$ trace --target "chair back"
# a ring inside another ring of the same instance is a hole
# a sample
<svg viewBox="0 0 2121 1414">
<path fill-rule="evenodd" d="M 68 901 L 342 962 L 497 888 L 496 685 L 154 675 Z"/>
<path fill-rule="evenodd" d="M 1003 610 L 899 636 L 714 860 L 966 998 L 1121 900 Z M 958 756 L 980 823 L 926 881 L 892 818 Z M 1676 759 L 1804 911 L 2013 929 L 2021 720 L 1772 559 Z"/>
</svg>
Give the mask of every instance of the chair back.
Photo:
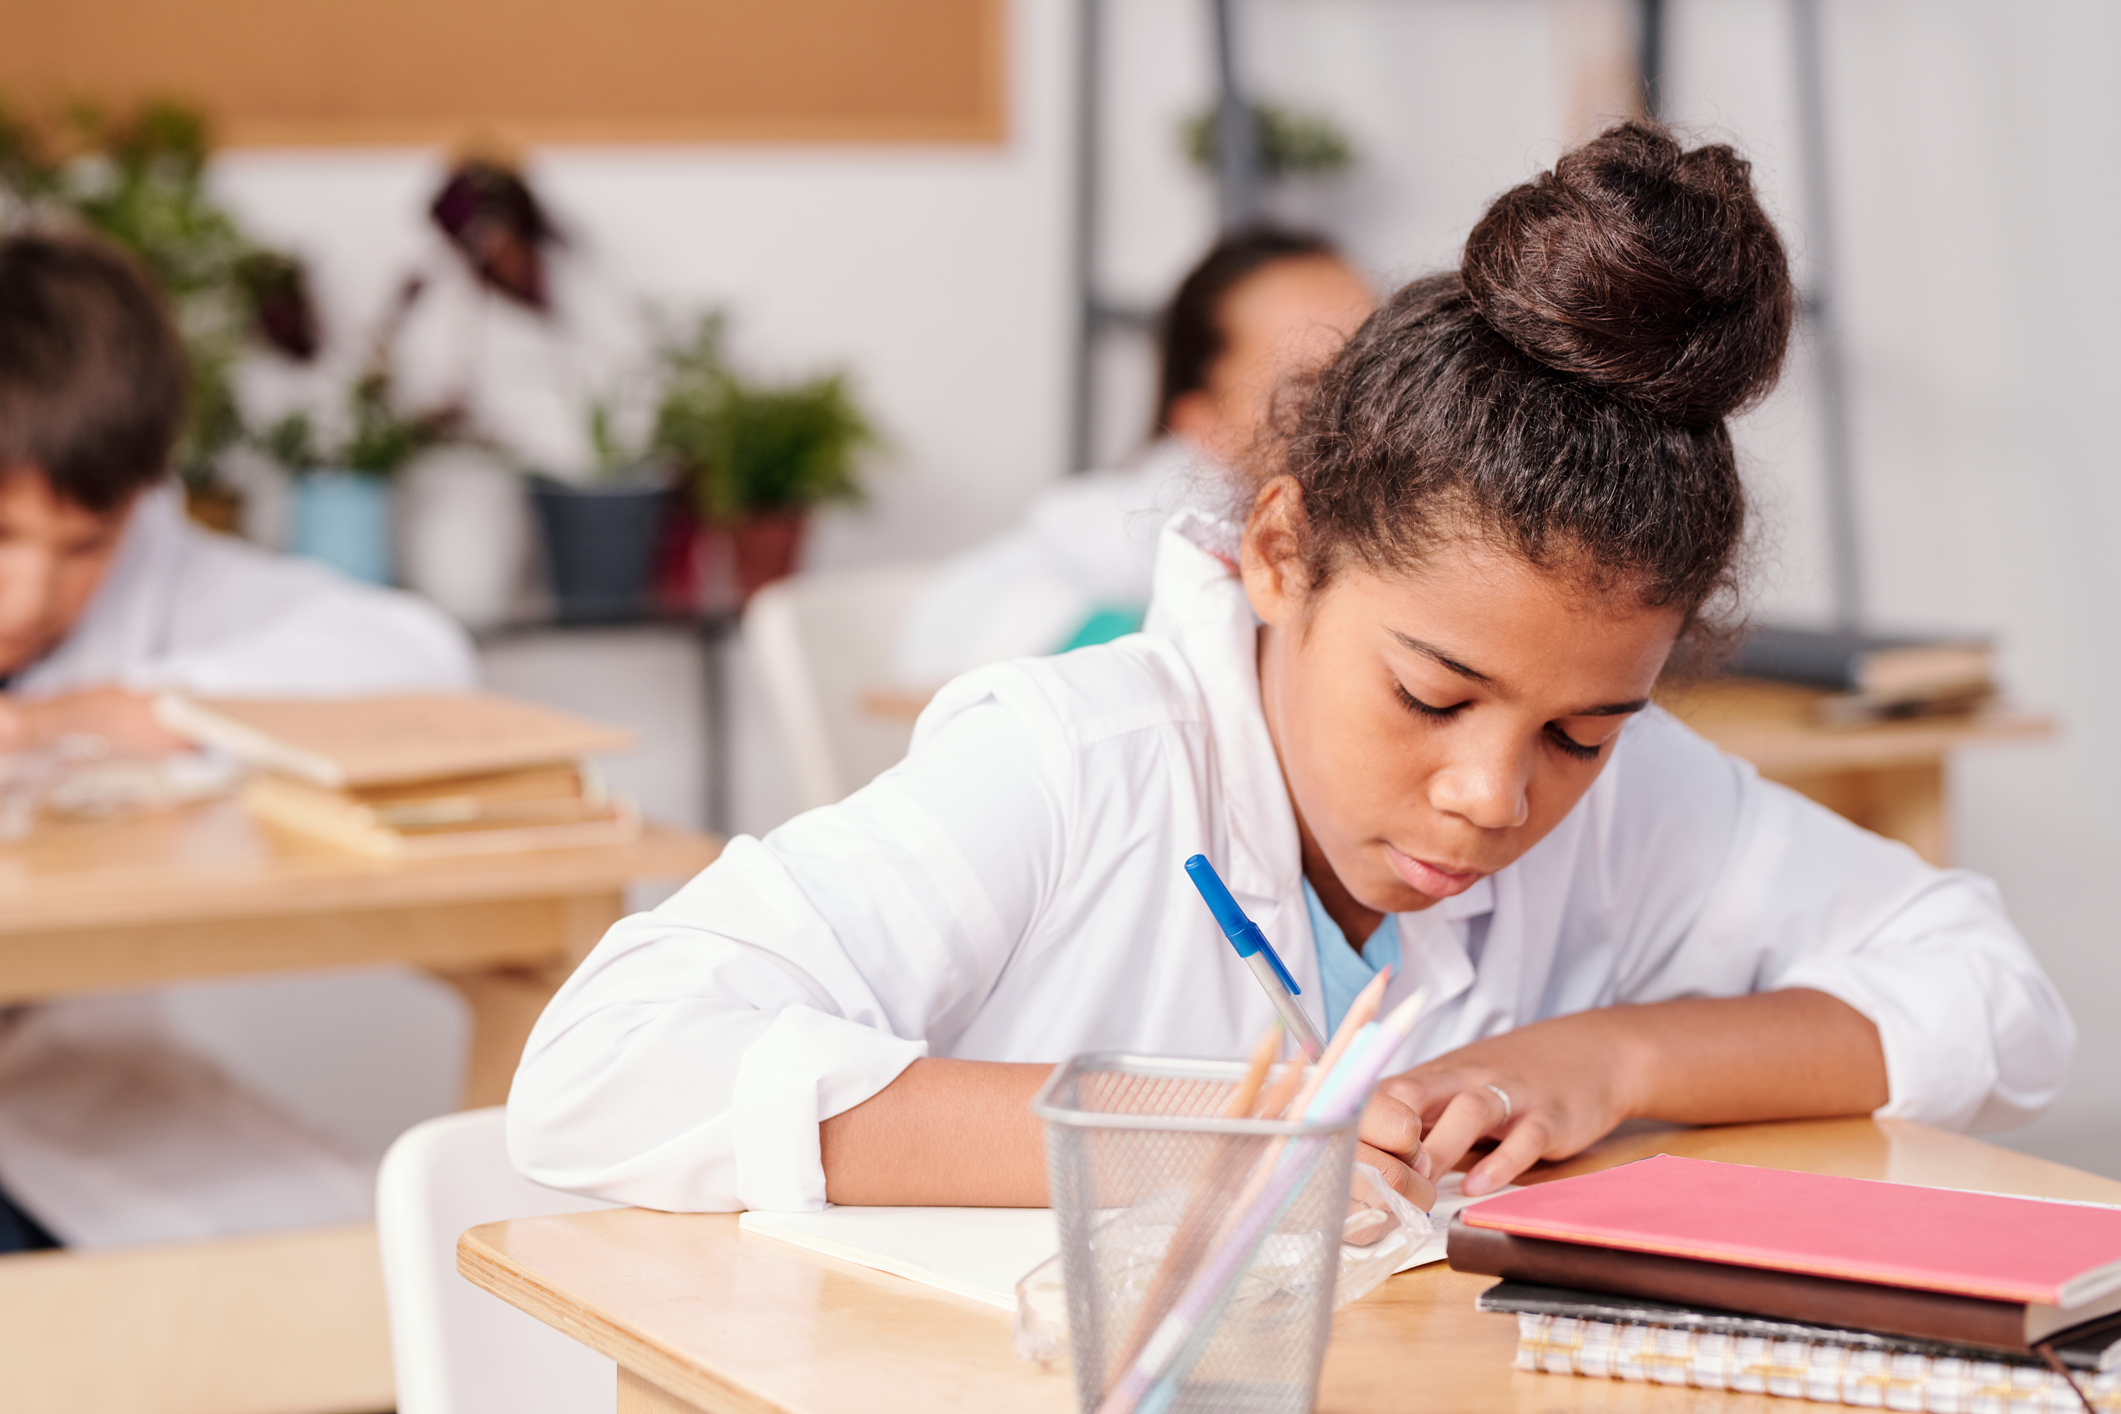
<svg viewBox="0 0 2121 1414">
<path fill-rule="evenodd" d="M 923 563 L 794 575 L 762 587 L 744 612 L 743 634 L 789 756 L 802 810 L 837 802 L 904 757 L 912 734 L 912 715 L 902 708 L 878 710 L 878 698 L 891 695 L 893 660 L 902 628 L 936 567 Z"/>
<path fill-rule="evenodd" d="M 404 1132 L 385 1154 L 378 1179 L 377 1222 L 387 1300 L 399 1414 L 575 1414 L 616 1409 L 615 1363 L 466 1281 L 456 1270 L 456 1240 L 467 1228 L 494 1221 L 619 1206 L 534 1184 L 516 1173 L 506 1156 L 501 1106 L 432 1118 Z"/>
</svg>

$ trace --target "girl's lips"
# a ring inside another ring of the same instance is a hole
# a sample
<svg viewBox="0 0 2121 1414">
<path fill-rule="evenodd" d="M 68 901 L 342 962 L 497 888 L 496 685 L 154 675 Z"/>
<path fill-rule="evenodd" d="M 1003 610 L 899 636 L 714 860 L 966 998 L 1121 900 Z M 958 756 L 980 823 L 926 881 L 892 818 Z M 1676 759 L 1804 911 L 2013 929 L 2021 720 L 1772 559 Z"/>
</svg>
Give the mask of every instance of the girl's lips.
<svg viewBox="0 0 2121 1414">
<path fill-rule="evenodd" d="M 1483 877 L 1483 871 L 1474 870 L 1460 871 L 1447 870 L 1405 854 L 1387 842 L 1385 846 L 1389 863 L 1404 882 L 1422 894 L 1435 899 L 1447 898 L 1463 892 Z"/>
</svg>

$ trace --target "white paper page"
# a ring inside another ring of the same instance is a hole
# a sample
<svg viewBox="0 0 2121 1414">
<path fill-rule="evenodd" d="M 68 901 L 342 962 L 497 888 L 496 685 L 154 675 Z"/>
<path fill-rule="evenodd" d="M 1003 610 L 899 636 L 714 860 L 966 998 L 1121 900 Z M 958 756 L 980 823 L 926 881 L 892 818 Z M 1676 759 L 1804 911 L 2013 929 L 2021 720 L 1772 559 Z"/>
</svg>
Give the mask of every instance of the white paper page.
<svg viewBox="0 0 2121 1414">
<path fill-rule="evenodd" d="M 1397 1270 L 1402 1271 L 1445 1260 L 1447 1233 L 1453 1218 L 1466 1207 L 1503 1193 L 1517 1191 L 1519 1185 L 1507 1185 L 1493 1193 L 1470 1199 L 1462 1193 L 1461 1188 L 1465 1173 L 1453 1170 L 1437 1183 L 1437 1202 L 1430 1213 L 1431 1232 L 1413 1251 Z"/>
<path fill-rule="evenodd" d="M 1016 1310 L 1015 1282 L 1058 1251 L 1057 1231 L 1051 1209 L 873 1207 L 837 1206 L 813 1213 L 744 1212 L 739 1219 L 739 1228 L 906 1278 L 1011 1311 Z"/>
</svg>

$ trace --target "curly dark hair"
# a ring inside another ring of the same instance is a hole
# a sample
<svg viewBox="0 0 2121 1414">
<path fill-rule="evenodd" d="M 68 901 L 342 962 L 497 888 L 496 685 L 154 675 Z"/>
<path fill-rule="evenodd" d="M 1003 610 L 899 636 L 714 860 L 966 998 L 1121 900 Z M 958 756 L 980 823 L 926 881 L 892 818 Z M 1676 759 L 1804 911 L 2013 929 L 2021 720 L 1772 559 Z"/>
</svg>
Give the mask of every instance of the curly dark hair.
<svg viewBox="0 0 2121 1414">
<path fill-rule="evenodd" d="M 1601 586 L 1623 584 L 1649 606 L 1677 606 L 1691 618 L 1731 582 L 1747 510 L 1726 418 L 1764 395 L 1778 377 L 1795 308 L 1785 248 L 1752 190 L 1749 164 L 1726 145 L 1684 149 L 1663 126 L 1631 121 L 1562 156 L 1554 170 L 1499 196 L 1468 236 L 1459 270 L 1415 280 L 1379 309 L 1326 368 L 1298 390 L 1256 479 L 1286 474 L 1301 486 L 1303 565 L 1314 588 L 1351 561 L 1382 570 L 1411 568 L 1440 535 L 1478 530 L 1544 568 L 1564 565 Z"/>
</svg>

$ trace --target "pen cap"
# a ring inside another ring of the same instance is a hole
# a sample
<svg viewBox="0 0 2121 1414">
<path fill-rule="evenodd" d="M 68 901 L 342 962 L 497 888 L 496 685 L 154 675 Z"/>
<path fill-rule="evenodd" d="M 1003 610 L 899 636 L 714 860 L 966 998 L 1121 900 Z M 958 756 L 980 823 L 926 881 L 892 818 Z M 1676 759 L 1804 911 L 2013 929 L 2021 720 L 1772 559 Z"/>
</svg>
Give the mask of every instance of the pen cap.
<svg viewBox="0 0 2121 1414">
<path fill-rule="evenodd" d="M 1204 854 L 1195 854 L 1185 862 L 1184 867 L 1225 935 L 1234 939 L 1252 930 L 1254 926 L 1238 905 Z"/>
</svg>

